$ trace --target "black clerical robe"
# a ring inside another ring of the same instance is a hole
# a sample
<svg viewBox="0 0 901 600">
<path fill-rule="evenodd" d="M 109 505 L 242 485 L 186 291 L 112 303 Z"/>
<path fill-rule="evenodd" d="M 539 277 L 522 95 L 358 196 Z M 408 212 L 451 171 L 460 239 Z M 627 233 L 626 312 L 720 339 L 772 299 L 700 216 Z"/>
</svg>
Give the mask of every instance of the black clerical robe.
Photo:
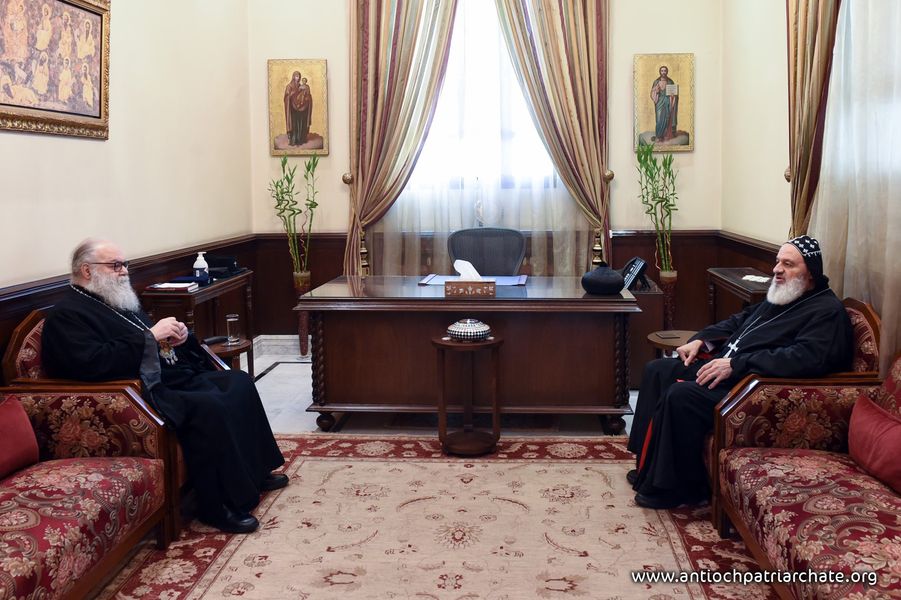
<svg viewBox="0 0 901 600">
<path fill-rule="evenodd" d="M 750 373 L 773 377 L 817 377 L 831 372 L 849 369 L 853 355 L 853 333 L 851 324 L 843 305 L 831 290 L 824 288 L 810 291 L 794 302 L 780 306 L 764 301 L 704 329 L 690 339 L 699 339 L 712 346 L 710 357 L 698 360 L 686 368 L 679 359 L 659 359 L 648 364 L 644 372 L 627 449 L 636 453 L 639 473 L 635 489 L 643 493 L 674 492 L 687 498 L 702 497 L 708 493 L 702 452 L 704 440 L 713 427 L 715 407 L 737 382 Z M 712 358 L 731 358 L 732 375 L 712 389 L 698 385 L 695 380 L 698 369 Z"/>
<path fill-rule="evenodd" d="M 153 323 L 144 312 L 117 311 L 83 288 L 70 288 L 64 299 L 48 313 L 42 335 L 42 363 L 49 376 L 86 381 L 140 378 L 145 386 L 145 397 L 175 431 L 181 445 L 191 481 L 196 491 L 200 511 L 214 511 L 223 504 L 237 511 L 249 511 L 259 503 L 261 482 L 271 471 L 284 463 L 252 379 L 243 371 L 215 371 L 192 334 L 183 345 L 175 348 L 178 360 L 173 366 L 159 359 L 159 347 L 147 327 Z"/>
</svg>

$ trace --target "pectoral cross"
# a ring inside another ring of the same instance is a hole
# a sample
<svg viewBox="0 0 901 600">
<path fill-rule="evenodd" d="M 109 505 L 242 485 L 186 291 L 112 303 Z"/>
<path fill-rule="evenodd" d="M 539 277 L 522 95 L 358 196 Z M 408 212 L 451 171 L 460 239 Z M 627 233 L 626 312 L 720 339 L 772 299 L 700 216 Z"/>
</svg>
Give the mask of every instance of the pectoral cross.
<svg viewBox="0 0 901 600">
<path fill-rule="evenodd" d="M 737 341 L 732 343 L 727 343 L 727 347 L 731 349 L 724 355 L 724 358 L 728 358 L 731 356 L 733 352 L 737 352 L 738 350 L 738 343 Z"/>
</svg>

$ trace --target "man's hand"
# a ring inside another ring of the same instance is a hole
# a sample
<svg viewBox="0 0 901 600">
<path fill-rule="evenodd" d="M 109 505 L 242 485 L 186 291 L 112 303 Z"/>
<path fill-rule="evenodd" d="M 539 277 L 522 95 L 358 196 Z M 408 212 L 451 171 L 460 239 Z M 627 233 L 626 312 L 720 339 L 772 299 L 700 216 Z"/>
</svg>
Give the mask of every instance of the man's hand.
<svg viewBox="0 0 901 600">
<path fill-rule="evenodd" d="M 696 378 L 696 382 L 700 385 L 705 385 L 710 382 L 709 389 L 713 389 L 722 381 L 730 377 L 732 373 L 731 362 L 731 358 L 719 358 L 710 361 L 702 366 L 698 371 Z"/>
<path fill-rule="evenodd" d="M 678 357 L 682 360 L 684 365 L 688 366 L 695 361 L 698 353 L 704 342 L 701 340 L 695 340 L 678 347 L 676 350 Z"/>
<path fill-rule="evenodd" d="M 188 330 L 184 323 L 178 321 L 173 317 L 167 317 L 157 322 L 150 330 L 157 342 L 167 341 L 173 346 L 178 346 L 186 341 L 188 334 Z"/>
</svg>

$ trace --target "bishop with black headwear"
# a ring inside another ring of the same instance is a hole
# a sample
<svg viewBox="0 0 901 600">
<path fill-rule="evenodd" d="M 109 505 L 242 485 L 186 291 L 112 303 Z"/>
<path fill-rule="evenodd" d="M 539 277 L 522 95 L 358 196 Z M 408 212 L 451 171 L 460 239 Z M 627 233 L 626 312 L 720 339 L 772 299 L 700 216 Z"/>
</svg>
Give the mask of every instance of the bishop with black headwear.
<svg viewBox="0 0 901 600">
<path fill-rule="evenodd" d="M 767 299 L 699 332 L 677 350 L 678 358 L 653 360 L 645 369 L 637 403 L 628 448 L 637 455 L 637 469 L 628 475 L 636 493 L 636 504 L 650 508 L 667 508 L 704 499 L 710 494 L 702 456 L 704 439 L 713 428 L 714 408 L 736 383 L 750 373 L 773 377 L 814 377 L 850 368 L 853 352 L 851 323 L 841 302 L 829 288 L 825 277 L 819 243 L 806 235 L 784 242 L 777 255 Z"/>
</svg>

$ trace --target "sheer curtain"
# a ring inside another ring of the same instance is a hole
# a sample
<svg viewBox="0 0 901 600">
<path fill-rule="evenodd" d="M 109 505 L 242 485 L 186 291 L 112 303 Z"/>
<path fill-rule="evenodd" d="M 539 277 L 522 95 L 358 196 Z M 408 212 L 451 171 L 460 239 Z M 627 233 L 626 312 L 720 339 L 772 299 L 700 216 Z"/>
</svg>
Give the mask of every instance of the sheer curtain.
<svg viewBox="0 0 901 600">
<path fill-rule="evenodd" d="M 483 226 L 507 227 L 524 231 L 529 241 L 524 270 L 534 275 L 581 275 L 587 268 L 591 238 L 588 223 L 557 174 L 535 128 L 512 67 L 499 26 L 494 3 L 481 0 L 459 0 L 445 80 L 427 139 L 406 187 L 388 213 L 367 231 L 373 274 L 398 274 L 453 273 L 446 251 L 447 235 L 456 229 Z"/>
<path fill-rule="evenodd" d="M 897 266 L 901 252 L 901 126 L 901 78 L 897 75 L 901 62 L 901 3 L 892 0 L 842 2 L 835 47 L 826 121 L 821 175 L 809 230 L 823 245 L 825 269 L 837 294 L 857 298 L 872 304 L 882 318 L 881 369 L 884 375 L 894 354 L 901 350 L 901 269 Z"/>
</svg>

